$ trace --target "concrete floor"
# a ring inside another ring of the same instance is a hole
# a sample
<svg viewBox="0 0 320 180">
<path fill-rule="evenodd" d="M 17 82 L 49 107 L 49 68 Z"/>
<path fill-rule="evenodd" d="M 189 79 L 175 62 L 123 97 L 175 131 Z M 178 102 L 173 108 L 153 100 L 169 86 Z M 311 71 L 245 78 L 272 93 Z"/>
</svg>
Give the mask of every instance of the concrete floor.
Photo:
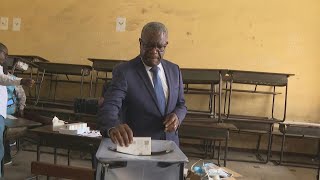
<svg viewBox="0 0 320 180">
<path fill-rule="evenodd" d="M 238 179 L 245 180 L 310 180 L 316 180 L 316 170 L 312 169 L 292 167 L 282 166 L 277 166 L 270 162 L 267 164 L 251 163 L 228 161 L 227 167 L 230 169 L 243 175 L 243 177 Z M 5 174 L 4 179 L 9 180 L 23 180 L 27 178 L 32 176 L 30 171 L 30 167 L 31 161 L 36 161 L 36 152 L 21 150 L 14 158 L 12 164 L 5 166 Z M 87 156 L 80 158 L 80 152 L 73 152 L 71 162 L 71 166 L 91 167 L 91 161 L 89 160 L 89 156 Z M 53 163 L 53 154 L 43 153 L 41 155 L 41 161 L 49 162 Z M 240 152 L 236 153 L 229 153 L 234 157 L 243 157 L 245 156 L 251 158 L 255 157 L 247 153 Z M 67 158 L 64 156 L 58 156 L 58 164 L 67 164 Z M 190 168 L 191 165 L 199 159 L 199 158 L 190 157 L 186 167 Z M 29 145 L 22 148 L 26 149 L 35 149 L 34 146 Z M 52 148 L 46 148 L 42 150 L 48 151 L 52 151 Z M 59 150 L 60 153 L 64 153 L 67 151 Z M 39 179 L 45 179 L 43 176 Z M 212 161 L 216 163 L 216 160 Z"/>
</svg>

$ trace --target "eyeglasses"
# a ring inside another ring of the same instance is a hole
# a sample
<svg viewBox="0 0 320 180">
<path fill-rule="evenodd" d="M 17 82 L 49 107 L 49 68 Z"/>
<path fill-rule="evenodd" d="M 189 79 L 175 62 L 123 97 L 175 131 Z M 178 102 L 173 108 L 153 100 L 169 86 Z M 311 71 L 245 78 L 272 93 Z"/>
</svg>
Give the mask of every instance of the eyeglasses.
<svg viewBox="0 0 320 180">
<path fill-rule="evenodd" d="M 156 48 L 157 51 L 164 52 L 167 45 L 167 42 L 165 45 L 157 44 L 150 44 L 144 43 L 142 39 L 140 39 L 140 41 L 142 45 L 145 50 L 150 50 L 154 48 Z"/>
</svg>

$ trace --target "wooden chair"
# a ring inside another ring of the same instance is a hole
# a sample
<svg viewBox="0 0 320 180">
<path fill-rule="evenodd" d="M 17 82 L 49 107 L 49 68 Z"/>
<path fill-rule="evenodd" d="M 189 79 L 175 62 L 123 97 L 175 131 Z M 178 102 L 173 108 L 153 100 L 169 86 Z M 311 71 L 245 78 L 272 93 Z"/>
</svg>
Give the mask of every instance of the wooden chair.
<svg viewBox="0 0 320 180">
<path fill-rule="evenodd" d="M 31 164 L 31 173 L 35 175 L 42 175 L 47 176 L 47 178 L 51 177 L 62 178 L 77 180 L 94 180 L 95 178 L 95 169 L 84 168 L 82 167 L 77 167 L 62 165 L 48 163 L 44 162 L 34 161 Z"/>
</svg>

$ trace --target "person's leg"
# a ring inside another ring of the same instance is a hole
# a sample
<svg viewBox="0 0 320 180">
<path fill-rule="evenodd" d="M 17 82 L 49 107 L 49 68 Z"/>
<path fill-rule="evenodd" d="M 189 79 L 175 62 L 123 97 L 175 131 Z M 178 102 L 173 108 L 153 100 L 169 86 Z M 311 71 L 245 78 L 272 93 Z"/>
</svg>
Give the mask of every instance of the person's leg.
<svg viewBox="0 0 320 180">
<path fill-rule="evenodd" d="M 0 157 L 1 161 L 0 166 L 1 171 L 0 172 L 0 177 L 2 177 L 3 173 L 2 175 L 3 171 L 3 162 L 4 150 L 3 135 L 5 126 L 4 121 L 4 117 L 0 115 Z"/>
</svg>

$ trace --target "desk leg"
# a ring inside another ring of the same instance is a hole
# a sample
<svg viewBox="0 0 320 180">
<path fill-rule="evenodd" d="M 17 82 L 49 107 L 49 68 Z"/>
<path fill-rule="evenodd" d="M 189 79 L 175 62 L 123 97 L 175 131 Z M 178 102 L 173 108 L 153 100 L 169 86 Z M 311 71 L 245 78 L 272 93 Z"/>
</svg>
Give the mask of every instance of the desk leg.
<svg viewBox="0 0 320 180">
<path fill-rule="evenodd" d="M 220 71 L 219 76 L 219 93 L 218 97 L 219 95 L 218 100 L 218 121 L 221 122 L 222 122 L 221 111 L 222 96 L 221 98 L 222 94 L 222 75 Z M 215 97 L 216 96 L 212 97 L 215 98 Z M 215 107 L 215 104 L 214 105 Z"/>
<path fill-rule="evenodd" d="M 213 144 L 211 148 L 212 148 L 212 159 L 216 158 L 215 157 L 215 148 L 216 140 L 213 140 Z"/>
<path fill-rule="evenodd" d="M 98 86 L 98 82 L 99 72 L 97 71 L 96 75 L 95 88 L 93 97 L 96 97 L 97 88 Z M 107 72 L 106 71 L 106 73 L 107 73 Z"/>
<path fill-rule="evenodd" d="M 97 160 L 95 156 L 95 153 L 91 153 L 92 163 L 92 168 L 95 169 L 97 168 Z"/>
<path fill-rule="evenodd" d="M 92 68 L 90 80 L 90 84 L 89 97 L 92 97 L 92 93 L 93 83 L 93 75 L 94 73 L 93 72 L 94 68 Z"/>
<path fill-rule="evenodd" d="M 317 176 L 317 180 L 320 180 L 320 161 L 319 159 L 319 164 Z"/>
<path fill-rule="evenodd" d="M 264 161 L 263 157 L 261 156 L 259 152 L 260 148 L 261 140 L 262 135 L 260 133 L 258 136 L 258 139 L 256 147 L 256 158 L 260 161 Z"/>
<path fill-rule="evenodd" d="M 275 98 L 275 92 L 276 94 L 275 88 L 277 87 L 273 86 L 273 92 L 272 105 L 272 119 L 274 119 L 274 112 Z"/>
<path fill-rule="evenodd" d="M 16 138 L 16 142 L 17 154 L 20 150 L 20 138 L 18 138 L 17 140 Z"/>
<path fill-rule="evenodd" d="M 228 99 L 228 106 L 227 117 L 228 119 L 230 115 L 231 103 L 232 90 L 232 86 L 233 82 L 231 79 L 230 84 L 230 86 L 228 87 L 230 87 Z"/>
<path fill-rule="evenodd" d="M 213 93 L 214 93 L 214 89 L 213 91 L 214 87 L 214 84 L 211 84 L 210 90 L 209 101 L 209 110 L 210 118 L 213 118 L 215 116 L 215 112 L 213 102 L 213 100 L 215 96 Z"/>
<path fill-rule="evenodd" d="M 68 166 L 70 166 L 70 150 L 69 148 L 67 154 Z"/>
<path fill-rule="evenodd" d="M 84 74 L 85 72 L 83 68 L 82 70 L 81 78 L 80 87 L 80 93 L 81 99 L 83 96 L 83 86 Z"/>
<path fill-rule="evenodd" d="M 285 130 L 284 130 L 282 138 L 281 151 L 279 165 L 281 165 L 283 157 L 284 151 L 285 136 Z"/>
<path fill-rule="evenodd" d="M 273 127 L 274 125 L 273 124 L 271 125 L 270 126 L 268 140 L 268 144 L 267 157 L 266 162 L 267 164 L 269 160 L 271 155 L 271 152 L 272 148 L 271 150 L 273 138 L 272 131 L 273 133 Z"/>
<path fill-rule="evenodd" d="M 54 164 L 57 164 L 57 148 L 54 148 Z"/>
<path fill-rule="evenodd" d="M 37 161 L 40 161 L 40 145 L 37 145 Z"/>
<path fill-rule="evenodd" d="M 220 159 L 221 146 L 221 140 L 219 140 L 219 144 L 218 155 L 218 166 L 220 166 L 220 161 L 221 157 Z"/>
<path fill-rule="evenodd" d="M 271 149 L 270 153 L 270 157 L 271 159 L 273 155 L 272 152 L 272 148 L 274 136 L 271 132 L 271 145 L 270 149 Z"/>
<path fill-rule="evenodd" d="M 55 84 L 54 93 L 53 101 L 55 102 L 56 97 L 56 93 L 58 81 L 58 74 L 56 74 Z"/>
<path fill-rule="evenodd" d="M 225 161 L 227 161 L 228 147 L 228 146 L 229 132 L 228 130 L 228 135 L 225 140 L 225 148 L 224 161 L 224 167 L 226 167 L 227 162 Z"/>
<path fill-rule="evenodd" d="M 50 82 L 48 94 L 48 99 L 50 99 L 51 93 L 52 91 L 51 90 L 52 88 L 53 76 L 51 73 Z"/>
<path fill-rule="evenodd" d="M 226 91 L 225 89 L 224 103 L 224 115 L 226 115 L 226 107 L 227 103 L 228 89 L 228 83 L 226 80 L 225 85 L 225 87 Z M 220 97 L 222 93 L 219 92 Z"/>
<path fill-rule="evenodd" d="M 317 180 L 320 180 L 320 161 L 319 159 L 319 164 L 318 171 Z"/>
<path fill-rule="evenodd" d="M 208 140 L 205 139 L 204 142 L 204 152 L 205 150 L 204 158 L 206 158 L 208 153 Z"/>
<path fill-rule="evenodd" d="M 256 148 L 256 152 L 258 156 L 260 148 L 261 139 L 262 135 L 260 134 L 259 134 L 257 143 Z"/>
<path fill-rule="evenodd" d="M 286 117 L 287 107 L 287 100 L 288 86 L 288 82 L 287 85 L 285 87 L 285 100 L 284 109 L 283 120 L 281 121 L 285 121 Z"/>
</svg>

